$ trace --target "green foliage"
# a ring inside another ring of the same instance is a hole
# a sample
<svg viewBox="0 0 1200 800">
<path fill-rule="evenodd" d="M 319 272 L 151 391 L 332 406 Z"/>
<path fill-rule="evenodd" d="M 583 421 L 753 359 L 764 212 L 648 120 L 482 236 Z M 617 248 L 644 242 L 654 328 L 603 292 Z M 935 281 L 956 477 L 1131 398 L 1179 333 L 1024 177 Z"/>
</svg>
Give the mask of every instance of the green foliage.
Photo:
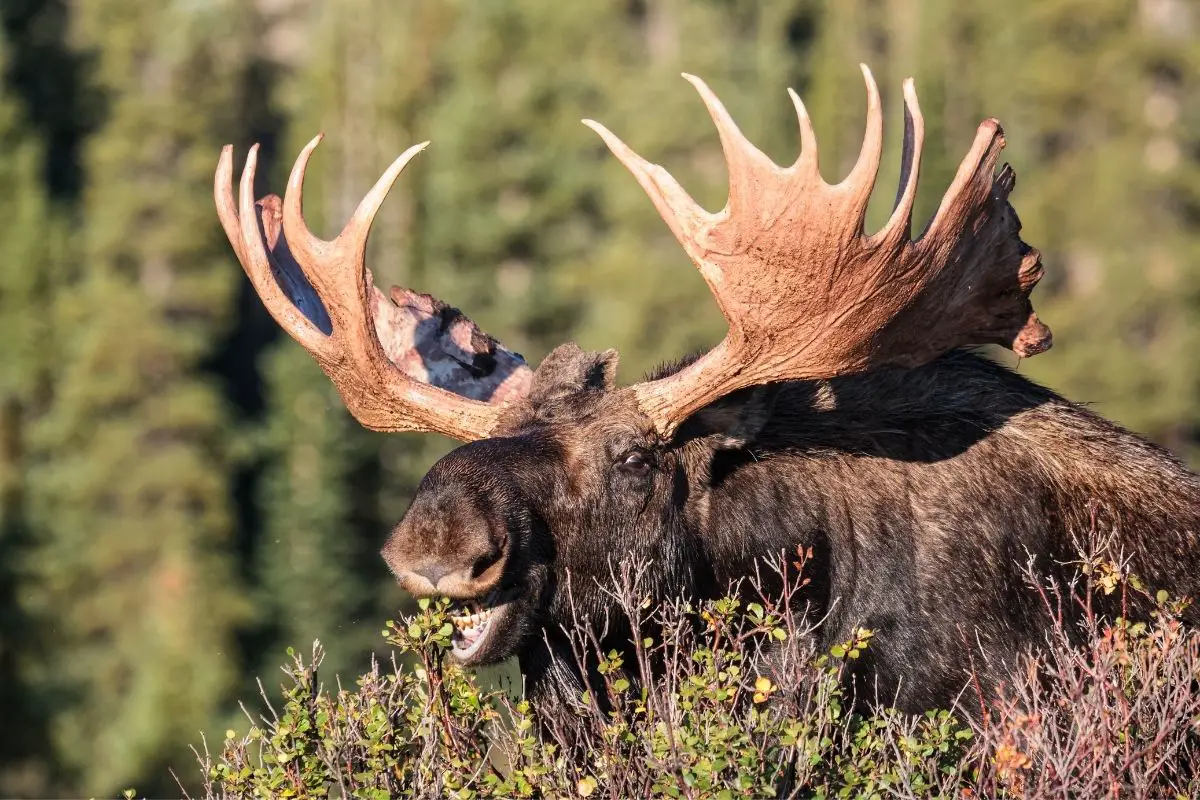
<svg viewBox="0 0 1200 800">
<path fill-rule="evenodd" d="M 260 496 L 266 514 L 257 555 L 260 622 L 273 641 L 262 650 L 271 663 L 292 643 L 320 639 L 327 646 L 326 668 L 335 673 L 352 666 L 358 670 L 374 641 L 375 620 L 383 616 L 374 605 L 377 592 L 366 577 L 381 571 L 375 545 L 346 534 L 355 527 L 359 505 L 372 502 L 369 492 L 353 485 L 352 477 L 362 472 L 361 464 L 377 456 L 370 437 L 341 407 L 336 391 L 309 356 L 298 347 L 288 346 L 271 353 L 265 369 L 269 411 L 260 452 L 267 457 Z"/>
<path fill-rule="evenodd" d="M 94 80 L 109 98 L 109 114 L 84 151 L 90 183 L 80 205 L 83 223 L 71 241 L 72 260 L 59 266 L 53 297 L 30 310 L 55 337 L 44 345 L 54 356 L 50 403 L 28 427 L 28 514 L 41 535 L 27 557 L 21 599 L 32 616 L 54 626 L 54 638 L 36 658 L 32 690 L 54 698 L 51 728 L 59 770 L 50 786 L 110 787 L 153 771 L 160 791 L 172 785 L 163 765 L 183 756 L 193 731 L 215 718 L 238 670 L 233 628 L 249 609 L 230 571 L 231 504 L 226 480 L 228 419 L 221 395 L 200 369 L 224 331 L 234 282 L 212 213 L 208 187 L 238 53 L 223 36 L 217 10 L 174 4 L 140 6 L 103 1 L 84 5 L 75 21 L 78 40 L 96 52 Z"/>
<path fill-rule="evenodd" d="M 751 641 L 782 629 L 777 618 L 766 620 L 727 598 L 694 611 L 679 611 L 681 620 L 707 620 L 711 646 L 692 650 L 685 680 L 664 697 L 653 697 L 623 676 L 624 661 L 614 650 L 598 660 L 612 712 L 596 714 L 593 698 L 584 697 L 576 724 L 589 725 L 597 738 L 581 762 L 571 761 L 563 744 L 538 733 L 538 717 L 530 703 L 484 688 L 446 656 L 452 630 L 446 604 L 422 600 L 417 613 L 387 625 L 386 638 L 396 651 L 389 670 L 376 665 L 357 682 L 357 691 L 325 688 L 317 675 L 323 652 L 318 645 L 308 663 L 296 656 L 287 668 L 282 705 L 240 735 L 229 730 L 219 753 L 203 755 L 209 796 L 539 798 L 628 795 L 613 792 L 640 786 L 639 796 L 677 798 L 773 797 L 786 785 L 808 797 L 869 796 L 901 784 L 916 788 L 941 786 L 944 774 L 956 774 L 973 733 L 945 711 L 910 720 L 892 711 L 869 717 L 851 711 L 841 677 L 845 660 L 827 655 L 816 658 L 804 676 L 810 701 L 800 713 L 778 697 L 801 690 L 792 679 L 782 686 L 754 670 Z"/>
<path fill-rule="evenodd" d="M 35 794 L 48 769 L 44 698 L 29 690 L 38 675 L 33 657 L 47 643 L 36 620 L 22 602 L 30 555 L 35 549 L 41 532 L 28 517 L 30 455 L 28 438 L 30 421 L 44 410 L 46 383 L 55 363 L 47 308 L 63 247 L 46 247 L 46 242 L 60 242 L 65 229 L 40 179 L 43 150 L 14 95 L 0 87 L 0 188 L 0 217 L 7 221 L 0 233 L 0 372 L 0 708 L 5 709 L 6 723 L 0 731 L 0 786 Z M 8 46 L 0 31 L 0 71 L 7 65 Z"/>
<path fill-rule="evenodd" d="M 1090 609 L 1115 592 L 1149 601 L 1149 613 L 1137 622 L 1085 613 L 1083 644 L 1048 604 L 1052 649 L 1022 665 L 997 698 L 967 698 L 989 706 L 985 721 L 967 724 L 945 709 L 911 717 L 882 706 L 868 712 L 847 690 L 847 670 L 870 647 L 874 633 L 861 628 L 823 654 L 806 649 L 814 629 L 799 628 L 770 601 L 745 603 L 731 596 L 696 608 L 670 603 L 653 614 L 669 641 L 643 640 L 630 654 L 593 652 L 603 698 L 584 693 L 576 705 L 535 705 L 481 685 L 447 656 L 451 631 L 447 601 L 421 600 L 417 612 L 388 623 L 383 635 L 394 649 L 388 668 L 374 664 L 353 690 L 326 688 L 317 675 L 323 652 L 318 644 L 308 662 L 296 656 L 287 668 L 281 709 L 272 707 L 242 735 L 228 730 L 219 752 L 202 754 L 206 796 L 538 798 L 598 797 L 723 798 L 741 797 L 848 798 L 915 797 L 1098 798 L 1125 791 L 1151 796 L 1194 796 L 1200 745 L 1194 731 L 1200 703 L 1188 687 L 1200 664 L 1200 635 L 1179 623 L 1188 602 L 1142 589 L 1137 578 L 1106 558 L 1084 558 L 1079 583 L 1045 585 L 1045 593 Z M 631 681 L 626 660 L 651 657 L 666 670 L 644 682 Z M 623 613 L 636 621 L 647 608 L 632 591 L 614 590 Z M 589 641 L 586 630 L 576 630 L 577 642 Z"/>
</svg>

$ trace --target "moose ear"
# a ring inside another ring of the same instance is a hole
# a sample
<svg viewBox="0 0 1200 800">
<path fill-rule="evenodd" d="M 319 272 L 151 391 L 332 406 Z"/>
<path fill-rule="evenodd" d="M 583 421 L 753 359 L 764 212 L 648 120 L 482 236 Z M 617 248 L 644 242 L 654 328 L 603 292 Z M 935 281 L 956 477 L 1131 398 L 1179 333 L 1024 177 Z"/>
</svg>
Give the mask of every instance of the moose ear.
<svg viewBox="0 0 1200 800">
<path fill-rule="evenodd" d="M 587 390 L 606 391 L 614 387 L 619 356 L 614 348 L 597 353 L 584 351 L 574 343 L 567 343 L 556 348 L 540 364 L 534 374 L 528 399 L 536 405 L 555 398 Z"/>
<path fill-rule="evenodd" d="M 772 413 L 778 391 L 778 384 L 751 387 L 734 392 L 715 401 L 689 417 L 680 427 L 675 436 L 676 443 L 705 439 L 716 449 L 737 449 L 749 445 L 762 430 Z"/>
</svg>

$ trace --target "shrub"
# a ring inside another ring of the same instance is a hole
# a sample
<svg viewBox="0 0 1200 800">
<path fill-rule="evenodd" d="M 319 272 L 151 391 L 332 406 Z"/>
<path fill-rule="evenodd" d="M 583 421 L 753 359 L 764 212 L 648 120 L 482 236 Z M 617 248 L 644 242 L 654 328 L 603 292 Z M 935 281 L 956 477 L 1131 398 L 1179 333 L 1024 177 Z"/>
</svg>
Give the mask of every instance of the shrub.
<svg viewBox="0 0 1200 800">
<path fill-rule="evenodd" d="M 200 753 L 206 796 L 483 798 L 984 797 L 1044 798 L 1200 797 L 1200 638 L 1179 622 L 1186 601 L 1148 595 L 1133 576 L 1095 552 L 1080 559 L 1079 579 L 1066 586 L 1039 583 L 1030 569 L 1031 586 L 1041 592 L 1051 621 L 1047 648 L 1028 658 L 995 698 L 971 698 L 982 709 L 969 724 L 945 709 L 913 717 L 879 705 L 869 714 L 850 701 L 843 678 L 847 666 L 871 646 L 872 631 L 863 629 L 825 653 L 812 652 L 814 622 L 788 604 L 796 592 L 748 603 L 732 596 L 695 606 L 680 602 L 653 607 L 638 594 L 640 571 L 629 567 L 613 577 L 612 606 L 637 629 L 662 632 L 634 643 L 632 672 L 617 651 L 597 652 L 603 621 L 593 620 L 569 630 L 580 663 L 589 655 L 600 666 L 602 698 L 586 692 L 544 709 L 484 687 L 446 657 L 451 631 L 446 602 L 421 601 L 418 611 L 384 632 L 395 653 L 386 668 L 376 663 L 352 690 L 319 682 L 320 645 L 308 660 L 293 655 L 278 710 L 262 693 L 266 711 L 240 736 L 229 731 L 218 753 Z M 1154 611 L 1141 621 L 1096 614 L 1094 599 L 1114 596 L 1145 595 Z"/>
</svg>

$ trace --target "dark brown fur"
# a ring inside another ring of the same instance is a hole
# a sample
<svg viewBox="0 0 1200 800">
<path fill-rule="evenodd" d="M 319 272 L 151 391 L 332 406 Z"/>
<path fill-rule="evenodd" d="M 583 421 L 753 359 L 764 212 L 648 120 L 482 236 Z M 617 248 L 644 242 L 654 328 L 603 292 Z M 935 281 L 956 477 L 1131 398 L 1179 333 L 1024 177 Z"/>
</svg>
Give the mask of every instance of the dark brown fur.
<svg viewBox="0 0 1200 800">
<path fill-rule="evenodd" d="M 731 580 L 752 575 L 764 559 L 811 546 L 808 597 L 816 613 L 828 615 L 821 629 L 821 647 L 843 639 L 858 625 L 877 632 L 860 670 L 902 708 L 916 710 L 953 701 L 973 665 L 995 680 L 1017 652 L 1042 642 L 1045 613 L 1021 573 L 1029 559 L 1046 576 L 1064 573 L 1078 537 L 1094 527 L 1111 531 L 1145 583 L 1181 596 L 1200 594 L 1200 479 L 1165 451 L 981 357 L 955 352 L 917 370 L 889 369 L 827 382 L 755 387 L 718 402 L 688 420 L 672 443 L 659 443 L 627 391 L 613 387 L 616 353 L 587 354 L 568 344 L 539 366 L 528 400 L 509 411 L 495 437 L 461 447 L 433 466 L 383 552 L 402 585 L 415 593 L 477 598 L 498 584 L 521 591 L 470 663 L 488 663 L 516 654 L 534 694 L 582 678 L 569 670 L 559 626 L 570 621 L 567 587 L 585 615 L 602 613 L 608 602 L 595 582 L 609 582 L 613 560 L 652 559 L 653 591 L 658 597 L 722 595 Z M 623 647 L 631 632 L 613 628 L 604 646 Z M 636 451 L 651 464 L 644 475 L 625 462 Z"/>
</svg>

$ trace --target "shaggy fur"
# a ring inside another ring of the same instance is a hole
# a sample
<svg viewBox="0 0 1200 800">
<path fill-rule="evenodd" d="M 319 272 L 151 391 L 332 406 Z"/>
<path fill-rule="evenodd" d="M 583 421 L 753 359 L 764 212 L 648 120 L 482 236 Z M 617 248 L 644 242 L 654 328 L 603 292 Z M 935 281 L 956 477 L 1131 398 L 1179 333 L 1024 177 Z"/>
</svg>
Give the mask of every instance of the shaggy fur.
<svg viewBox="0 0 1200 800">
<path fill-rule="evenodd" d="M 518 591 L 521 597 L 502 612 L 473 663 L 488 663 L 516 654 L 533 695 L 580 687 L 559 628 L 577 614 L 599 621 L 610 602 L 596 584 L 610 582 L 615 560 L 653 560 L 651 593 L 659 597 L 721 595 L 731 580 L 753 575 L 765 559 L 811 547 L 806 594 L 814 612 L 824 616 L 819 647 L 843 640 L 859 625 L 876 631 L 858 671 L 882 696 L 911 711 L 953 702 L 974 666 L 988 688 L 1003 677 L 1016 654 L 1043 642 L 1045 612 L 1021 574 L 1030 559 L 1045 576 L 1062 576 L 1076 555 L 1076 539 L 1092 530 L 1109 531 L 1147 585 L 1181 595 L 1200 594 L 1200 480 L 1170 454 L 979 355 L 952 353 L 918 369 L 891 369 L 828 381 L 750 388 L 715 403 L 686 422 L 672 442 L 659 442 L 628 390 L 614 387 L 616 353 L 588 354 L 569 344 L 555 351 L 537 371 L 527 400 L 509 410 L 494 438 L 462 446 L 434 466 L 382 552 L 403 586 L 416 593 L 480 598 L 497 585 Z M 632 631 L 610 626 L 604 647 L 624 648 Z M 430 583 L 421 573 L 448 574 Z"/>
</svg>

